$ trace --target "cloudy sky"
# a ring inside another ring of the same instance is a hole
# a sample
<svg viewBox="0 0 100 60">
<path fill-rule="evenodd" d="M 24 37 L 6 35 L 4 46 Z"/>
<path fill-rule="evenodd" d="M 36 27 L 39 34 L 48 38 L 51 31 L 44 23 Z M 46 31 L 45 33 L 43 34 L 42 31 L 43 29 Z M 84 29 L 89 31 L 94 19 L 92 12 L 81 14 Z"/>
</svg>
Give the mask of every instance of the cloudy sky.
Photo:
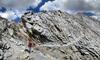
<svg viewBox="0 0 100 60">
<path fill-rule="evenodd" d="M 59 10 L 57 9 L 61 10 L 65 10 L 64 11 L 68 10 L 77 11 L 91 11 L 89 10 L 95 11 L 93 10 L 98 11 L 100 10 L 99 4 L 100 6 L 100 0 L 0 0 L 0 5 L 1 7 L 5 7 L 9 9 L 9 8 L 16 9 L 20 9 L 18 10 L 23 9 L 29 8 L 27 7 L 30 6 L 30 5 L 34 7 L 35 9 L 35 7 L 39 7 L 40 10 Z M 38 6 L 39 5 L 41 6 Z"/>
<path fill-rule="evenodd" d="M 66 10 L 75 11 L 99 11 L 100 9 L 99 4 L 100 6 L 100 0 L 56 0 L 52 2 L 50 1 L 44 4 L 41 8 L 41 10 L 54 10 L 56 9 L 59 10 L 57 9 L 61 10 L 68 11 Z"/>
<path fill-rule="evenodd" d="M 33 5 L 33 7 L 37 6 L 40 2 L 42 0 L 0 0 L 0 5 L 1 7 L 5 7 L 9 9 L 24 9 L 31 5 Z"/>
<path fill-rule="evenodd" d="M 36 12 L 38 12 L 44 10 L 59 10 L 66 11 L 72 13 L 70 12 L 75 12 L 84 11 L 85 13 L 85 11 L 100 12 L 100 0 L 0 0 L 0 7 L 4 7 L 8 9 L 8 10 L 11 9 L 18 10 L 20 13 L 21 9 L 23 11 L 27 9 L 28 9 L 29 6 L 31 6 L 33 11 Z M 7 12 L 6 13 L 7 15 Z"/>
</svg>

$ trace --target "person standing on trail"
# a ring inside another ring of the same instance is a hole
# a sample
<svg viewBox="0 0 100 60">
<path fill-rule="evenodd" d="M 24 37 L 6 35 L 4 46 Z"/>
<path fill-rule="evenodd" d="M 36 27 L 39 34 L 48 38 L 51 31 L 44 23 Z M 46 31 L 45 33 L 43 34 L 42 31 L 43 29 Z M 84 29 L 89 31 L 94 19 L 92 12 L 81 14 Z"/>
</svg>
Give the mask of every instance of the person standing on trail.
<svg viewBox="0 0 100 60">
<path fill-rule="evenodd" d="M 29 53 L 31 53 L 33 45 L 31 37 L 29 40 L 28 38 L 28 45 Z"/>
</svg>

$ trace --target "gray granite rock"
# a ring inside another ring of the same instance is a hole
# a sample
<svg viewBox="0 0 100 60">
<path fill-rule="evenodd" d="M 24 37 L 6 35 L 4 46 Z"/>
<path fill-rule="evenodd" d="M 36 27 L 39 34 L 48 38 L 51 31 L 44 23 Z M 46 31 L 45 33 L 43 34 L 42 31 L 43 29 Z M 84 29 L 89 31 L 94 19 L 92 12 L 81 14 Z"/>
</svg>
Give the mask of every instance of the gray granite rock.
<svg viewBox="0 0 100 60">
<path fill-rule="evenodd" d="M 44 11 L 46 12 L 34 13 L 30 12 L 26 12 L 22 17 L 22 21 L 24 21 L 27 23 L 27 27 L 29 30 L 29 32 L 31 32 L 33 40 L 36 44 L 36 46 L 31 49 L 31 53 L 29 53 L 27 49 L 28 49 L 27 44 L 27 39 L 23 34 L 19 34 L 19 35 L 16 33 L 20 31 L 19 24 L 15 25 L 17 24 L 10 22 L 8 22 L 8 20 L 1 17 L 0 18 L 0 60 L 100 60 L 100 21 L 97 20 L 86 16 L 76 15 L 71 15 L 67 13 L 59 11 Z M 24 29 L 21 31 L 26 32 L 28 31 Z M 24 28 L 26 28 L 25 25 Z M 21 22 L 20 24 L 22 24 Z"/>
</svg>

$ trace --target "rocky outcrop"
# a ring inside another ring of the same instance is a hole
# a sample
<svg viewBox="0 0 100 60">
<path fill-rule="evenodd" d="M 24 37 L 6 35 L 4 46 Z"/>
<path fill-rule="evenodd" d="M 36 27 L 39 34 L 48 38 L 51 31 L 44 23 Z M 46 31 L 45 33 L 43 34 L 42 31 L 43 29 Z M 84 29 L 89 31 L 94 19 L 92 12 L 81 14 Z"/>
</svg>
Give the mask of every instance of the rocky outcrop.
<svg viewBox="0 0 100 60">
<path fill-rule="evenodd" d="M 99 28 L 100 22 L 92 18 L 84 16 L 76 15 L 77 16 L 70 15 L 64 12 L 58 11 L 51 11 L 53 12 L 47 11 L 49 12 L 43 12 L 35 14 L 29 13 L 28 13 L 21 18 L 25 20 L 31 21 L 34 22 L 30 25 L 33 25 L 33 30 L 35 30 L 42 33 L 38 34 L 39 37 L 37 37 L 38 41 L 40 42 L 42 47 L 46 48 L 50 48 L 47 50 L 50 50 L 48 54 L 50 53 L 52 57 L 54 56 L 59 60 L 99 60 L 100 58 L 99 51 L 100 51 L 99 47 L 100 47 L 99 45 L 100 41 L 99 42 L 100 36 L 99 38 L 100 34 L 99 36 L 100 33 Z M 41 37 L 41 35 L 45 36 L 46 37 Z M 41 43 L 45 42 L 45 44 L 43 44 Z"/>
<path fill-rule="evenodd" d="M 22 21 L 26 21 L 28 23 L 28 27 L 32 26 L 31 27 L 32 34 L 33 36 L 33 40 L 36 44 L 35 48 L 34 46 L 31 53 L 29 53 L 26 51 L 27 47 L 27 39 L 21 35 L 18 35 L 17 32 L 19 32 L 19 25 L 11 22 L 8 22 L 8 20 L 0 17 L 0 52 L 0 60 L 100 60 L 100 29 L 100 23 L 99 21 L 89 17 L 85 16 L 78 15 L 74 16 L 64 12 L 58 11 L 47 11 L 49 12 L 43 11 L 45 12 L 35 13 L 29 12 L 25 13 L 22 17 Z"/>
</svg>

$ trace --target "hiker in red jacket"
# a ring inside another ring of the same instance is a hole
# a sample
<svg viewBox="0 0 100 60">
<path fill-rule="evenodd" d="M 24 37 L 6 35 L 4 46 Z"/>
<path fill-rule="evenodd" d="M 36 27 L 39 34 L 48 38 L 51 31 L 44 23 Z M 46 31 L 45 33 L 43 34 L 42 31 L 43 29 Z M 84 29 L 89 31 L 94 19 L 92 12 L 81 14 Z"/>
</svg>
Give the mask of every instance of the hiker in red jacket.
<svg viewBox="0 0 100 60">
<path fill-rule="evenodd" d="M 28 52 L 31 53 L 32 52 L 32 48 L 36 46 L 35 42 L 33 41 L 31 35 L 28 39 Z"/>
<path fill-rule="evenodd" d="M 33 46 L 32 39 L 28 39 L 28 44 L 29 54 L 31 51 Z"/>
</svg>

